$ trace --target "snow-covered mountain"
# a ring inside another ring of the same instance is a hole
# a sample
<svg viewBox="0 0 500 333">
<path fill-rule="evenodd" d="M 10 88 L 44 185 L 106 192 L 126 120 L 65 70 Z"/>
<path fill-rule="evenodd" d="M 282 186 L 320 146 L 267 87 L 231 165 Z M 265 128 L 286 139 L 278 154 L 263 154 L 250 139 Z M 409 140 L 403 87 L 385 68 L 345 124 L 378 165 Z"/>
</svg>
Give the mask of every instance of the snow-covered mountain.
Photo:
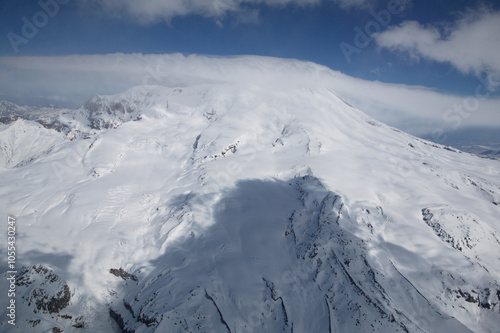
<svg viewBox="0 0 500 333">
<path fill-rule="evenodd" d="M 44 125 L 45 127 L 50 128 L 54 126 L 53 122 L 58 116 L 70 111 L 70 109 L 64 108 L 60 108 L 52 106 L 45 107 L 19 106 L 13 103 L 6 101 L 0 100 L 0 122 L 3 124 L 8 124 L 18 119 L 32 120 Z"/>
<path fill-rule="evenodd" d="M 114 96 L 96 96 L 80 108 L 52 115 L 50 127 L 22 116 L 0 125 L 2 211 L 17 219 L 16 327 L 7 323 L 8 297 L 1 297 L 2 332 L 293 332 L 496 332 L 500 323 L 500 163 L 416 138 L 373 120 L 329 90 L 290 83 L 266 85 L 238 82 L 207 82 L 179 87 L 140 86 Z M 0 238 L 0 247 L 7 248 L 7 236 Z M 1 262 L 3 272 L 8 271 L 5 255 Z M 8 283 L 8 273 L 3 273 L 2 287 Z"/>
<path fill-rule="evenodd" d="M 500 144 L 496 143 L 492 143 L 485 145 L 486 144 L 472 145 L 463 145 L 459 146 L 460 150 L 476 154 L 477 155 L 483 157 L 495 159 L 500 159 Z"/>
</svg>

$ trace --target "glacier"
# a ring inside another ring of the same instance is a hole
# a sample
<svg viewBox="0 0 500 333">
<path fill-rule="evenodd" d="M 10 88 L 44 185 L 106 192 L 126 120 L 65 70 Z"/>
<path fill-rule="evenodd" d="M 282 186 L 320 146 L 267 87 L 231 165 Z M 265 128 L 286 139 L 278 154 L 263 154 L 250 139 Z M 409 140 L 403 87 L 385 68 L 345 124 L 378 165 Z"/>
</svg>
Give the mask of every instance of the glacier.
<svg viewBox="0 0 500 333">
<path fill-rule="evenodd" d="M 17 326 L 7 324 L 7 297 L 1 297 L 1 331 L 12 332 L 334 332 L 496 332 L 500 321 L 500 162 L 420 139 L 374 120 L 325 87 L 312 84 L 314 75 L 298 80 L 266 80 L 288 71 L 295 79 L 303 74 L 301 61 L 258 60 L 267 63 L 265 74 L 250 61 L 239 65 L 251 80 L 195 80 L 189 70 L 179 85 L 141 85 L 115 95 L 93 97 L 80 108 L 33 112 L 3 101 L 0 132 L 1 211 L 17 219 Z M 5 255 L 0 263 L 1 271 L 8 272 Z M 0 238 L 0 248 L 7 249 L 7 237 Z"/>
</svg>

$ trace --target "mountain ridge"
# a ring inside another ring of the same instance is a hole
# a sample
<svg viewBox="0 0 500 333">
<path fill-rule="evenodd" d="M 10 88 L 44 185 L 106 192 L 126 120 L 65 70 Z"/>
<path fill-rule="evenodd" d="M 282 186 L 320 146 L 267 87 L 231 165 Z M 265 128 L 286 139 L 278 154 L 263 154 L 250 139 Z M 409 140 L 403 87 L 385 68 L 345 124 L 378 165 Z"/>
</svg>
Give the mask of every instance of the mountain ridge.
<svg viewBox="0 0 500 333">
<path fill-rule="evenodd" d="M 25 164 L 1 163 L 6 190 L 0 194 L 2 206 L 20 221 L 24 247 L 18 256 L 27 267 L 40 263 L 51 268 L 72 288 L 71 304 L 56 317 L 48 313 L 40 315 L 39 328 L 52 325 L 71 332 L 74 322 L 61 316 L 80 317 L 83 331 L 116 330 L 128 331 L 225 331 L 236 332 L 269 331 L 385 331 L 430 332 L 438 330 L 493 332 L 499 320 L 498 254 L 500 250 L 498 216 L 500 209 L 499 161 L 486 160 L 400 132 L 370 118 L 327 89 L 280 86 L 271 89 L 253 84 L 214 83 L 179 87 L 140 86 L 118 95 L 93 97 L 84 107 L 57 116 L 58 131 L 30 125 L 30 131 L 53 133 L 60 141 L 48 141 L 44 148 L 27 143 L 16 146 L 30 156 Z M 33 307 L 23 303 L 19 329 L 33 325 Z M 19 134 L 18 120 L 1 128 L 0 143 L 5 147 L 9 131 Z"/>
</svg>

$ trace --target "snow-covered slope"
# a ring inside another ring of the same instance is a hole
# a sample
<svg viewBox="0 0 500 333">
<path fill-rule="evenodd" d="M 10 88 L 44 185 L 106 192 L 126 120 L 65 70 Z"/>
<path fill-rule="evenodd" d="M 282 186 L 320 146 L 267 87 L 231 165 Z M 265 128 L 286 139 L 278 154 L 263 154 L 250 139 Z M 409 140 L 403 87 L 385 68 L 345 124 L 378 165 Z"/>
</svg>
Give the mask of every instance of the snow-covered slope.
<svg viewBox="0 0 500 333">
<path fill-rule="evenodd" d="M 70 111 L 70 109 L 64 108 L 60 108 L 52 106 L 45 107 L 19 106 L 13 103 L 1 100 L 0 101 L 0 122 L 4 124 L 8 124 L 18 119 L 22 119 L 36 121 L 40 123 L 49 128 L 53 125 L 52 122 L 57 117 Z"/>
<path fill-rule="evenodd" d="M 140 86 L 115 96 L 97 96 L 79 109 L 57 116 L 55 128 L 39 146 L 31 134 L 10 144 L 11 137 L 21 138 L 23 128 L 36 126 L 21 119 L 0 128 L 3 157 L 21 150 L 20 156 L 38 156 L 25 163 L 10 162 L 2 164 L 1 210 L 17 218 L 18 281 L 32 281 L 31 285 L 18 283 L 17 327 L 2 322 L 1 331 L 43 331 L 55 327 L 66 332 L 340 332 L 495 332 L 500 322 L 500 176 L 500 161 L 485 159 L 418 139 L 375 121 L 328 90 L 292 85 L 221 82 L 178 87 Z M 59 305 L 52 310 L 37 305 L 33 284 Z M 1 309 L 6 309 L 6 298 L 1 298 Z M 6 249 L 6 236 L 0 243 Z"/>
</svg>

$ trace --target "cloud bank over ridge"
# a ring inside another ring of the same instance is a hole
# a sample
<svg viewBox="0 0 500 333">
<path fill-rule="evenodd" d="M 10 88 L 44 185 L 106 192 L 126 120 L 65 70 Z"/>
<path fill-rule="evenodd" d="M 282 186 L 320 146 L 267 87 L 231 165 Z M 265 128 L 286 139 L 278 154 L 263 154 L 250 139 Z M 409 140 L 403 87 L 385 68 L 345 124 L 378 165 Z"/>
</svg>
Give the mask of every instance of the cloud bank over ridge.
<svg viewBox="0 0 500 333">
<path fill-rule="evenodd" d="M 80 106 L 93 95 L 115 94 L 135 86 L 154 85 L 177 87 L 217 82 L 232 82 L 236 84 L 253 84 L 261 86 L 306 89 L 329 89 L 374 118 L 416 135 L 432 135 L 441 136 L 446 132 L 473 126 L 500 127 L 500 98 L 489 95 L 488 87 L 478 82 L 477 95 L 461 96 L 443 94 L 424 87 L 385 83 L 354 78 L 314 63 L 288 59 L 255 56 L 215 57 L 194 55 L 186 56 L 180 54 L 160 55 L 126 54 L 110 54 L 106 55 L 83 55 L 48 57 L 0 57 L 0 90 L 15 103 L 26 104 L 63 103 L 70 106 Z"/>
</svg>

